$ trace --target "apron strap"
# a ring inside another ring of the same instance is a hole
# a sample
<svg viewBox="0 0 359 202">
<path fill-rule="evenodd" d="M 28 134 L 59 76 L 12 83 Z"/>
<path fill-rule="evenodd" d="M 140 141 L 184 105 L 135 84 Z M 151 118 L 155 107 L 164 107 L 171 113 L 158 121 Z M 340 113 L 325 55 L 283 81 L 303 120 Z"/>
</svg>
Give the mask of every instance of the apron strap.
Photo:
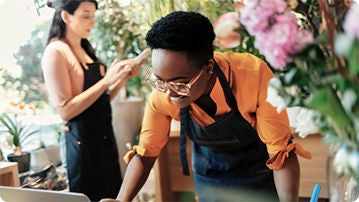
<svg viewBox="0 0 359 202">
<path fill-rule="evenodd" d="M 190 172 L 189 171 L 187 158 L 186 145 L 186 141 L 188 125 L 187 123 L 188 121 L 188 111 L 187 113 L 188 107 L 185 108 L 181 108 L 180 112 L 181 120 L 181 124 L 180 122 L 181 127 L 180 132 L 180 155 L 181 159 L 182 171 L 183 175 L 190 176 Z"/>
<path fill-rule="evenodd" d="M 186 141 L 187 133 L 189 136 L 188 129 L 188 108 L 190 107 L 184 107 L 186 108 L 181 108 L 180 113 L 181 119 L 180 140 L 180 154 L 182 167 L 182 171 L 184 175 L 188 176 L 190 175 L 188 165 L 186 147 Z M 216 62 L 214 60 L 214 70 L 218 76 L 220 82 L 225 95 L 226 101 L 230 108 L 238 114 L 241 119 L 245 120 L 241 114 L 238 109 L 237 103 L 235 99 L 229 84 L 226 79 L 225 76 L 221 70 Z"/>
<path fill-rule="evenodd" d="M 235 99 L 228 82 L 227 81 L 224 74 L 223 73 L 220 69 L 217 63 L 213 59 L 214 63 L 214 70 L 218 76 L 220 82 L 225 95 L 226 101 L 229 106 L 232 110 L 238 111 L 238 107 L 237 104 L 236 99 Z"/>
<path fill-rule="evenodd" d="M 225 97 L 228 105 L 235 113 L 237 113 L 239 118 L 246 121 L 238 109 L 238 106 L 235 98 L 230 87 L 229 82 L 227 82 L 226 78 L 222 71 L 219 67 L 215 60 L 213 60 L 214 62 L 214 70 L 216 73 L 219 79 L 221 85 L 224 92 Z"/>
</svg>

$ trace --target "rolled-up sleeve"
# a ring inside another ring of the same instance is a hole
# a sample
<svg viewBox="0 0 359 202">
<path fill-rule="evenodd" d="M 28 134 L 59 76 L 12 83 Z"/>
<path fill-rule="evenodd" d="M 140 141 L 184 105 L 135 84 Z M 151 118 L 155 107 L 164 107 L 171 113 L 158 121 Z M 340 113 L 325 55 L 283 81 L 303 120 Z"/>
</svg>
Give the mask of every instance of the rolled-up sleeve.
<svg viewBox="0 0 359 202">
<path fill-rule="evenodd" d="M 166 105 L 166 99 L 164 95 L 160 92 L 153 91 L 147 99 L 146 104 L 144 116 L 140 135 L 140 139 L 139 144 L 134 146 L 124 157 L 124 161 L 128 163 L 135 154 L 148 157 L 155 157 L 159 155 L 162 149 L 167 143 L 169 139 L 169 135 L 172 117 L 176 114 L 178 114 L 175 109 L 170 107 L 168 103 Z"/>
<path fill-rule="evenodd" d="M 311 157 L 311 153 L 303 148 L 301 145 L 292 140 L 291 130 L 290 128 L 285 110 L 273 117 L 268 116 L 262 116 L 261 113 L 258 113 L 257 118 L 257 130 L 259 135 L 261 139 L 267 146 L 267 152 L 273 156 L 267 161 L 267 166 L 271 169 L 279 169 L 282 167 L 285 160 L 289 155 L 292 151 L 301 156 L 305 158 L 310 159 Z M 273 113 L 277 113 L 274 109 Z"/>
<path fill-rule="evenodd" d="M 279 113 L 276 110 L 270 103 L 266 102 L 268 83 L 269 79 L 273 77 L 272 71 L 268 68 L 261 68 L 259 89 L 258 98 L 258 105 L 256 115 L 256 127 L 258 134 L 261 139 L 267 146 L 267 152 L 273 156 L 267 161 L 267 166 L 272 169 L 279 169 L 282 167 L 285 160 L 289 155 L 290 152 L 292 151 L 301 156 L 310 159 L 311 157 L 311 153 L 307 151 L 300 145 L 293 140 L 292 139 L 292 132 L 289 123 L 289 121 L 286 110 Z"/>
</svg>

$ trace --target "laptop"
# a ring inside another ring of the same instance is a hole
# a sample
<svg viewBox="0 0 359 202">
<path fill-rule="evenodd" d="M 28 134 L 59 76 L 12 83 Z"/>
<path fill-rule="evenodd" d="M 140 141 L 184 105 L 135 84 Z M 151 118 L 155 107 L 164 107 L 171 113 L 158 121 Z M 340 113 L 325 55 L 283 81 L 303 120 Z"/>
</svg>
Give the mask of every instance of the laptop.
<svg viewBox="0 0 359 202">
<path fill-rule="evenodd" d="M 68 192 L 62 191 L 55 191 L 35 189 L 23 188 L 18 187 L 0 186 L 0 202 L 46 202 L 90 202 L 90 199 L 85 195 L 81 193 Z"/>
</svg>

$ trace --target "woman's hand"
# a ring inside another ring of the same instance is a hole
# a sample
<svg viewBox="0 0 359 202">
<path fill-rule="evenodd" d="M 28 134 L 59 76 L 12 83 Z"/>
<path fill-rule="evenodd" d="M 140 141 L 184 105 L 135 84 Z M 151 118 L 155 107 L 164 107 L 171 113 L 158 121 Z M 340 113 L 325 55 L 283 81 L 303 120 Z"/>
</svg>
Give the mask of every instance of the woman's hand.
<svg viewBox="0 0 359 202">
<path fill-rule="evenodd" d="M 106 85 L 110 87 L 111 86 L 115 83 L 121 82 L 125 80 L 125 78 L 129 75 L 131 70 L 125 67 L 129 65 L 124 61 L 118 61 L 117 59 L 113 61 L 107 71 L 103 79 Z"/>
<path fill-rule="evenodd" d="M 148 57 L 150 56 L 151 52 L 152 51 L 148 48 L 144 50 L 138 55 L 138 56 L 129 60 L 132 60 L 132 65 L 126 67 L 131 69 L 130 75 L 129 73 L 129 78 L 131 78 L 138 75 L 140 72 L 140 68 Z"/>
<path fill-rule="evenodd" d="M 141 52 L 141 54 L 134 58 L 120 61 L 115 60 L 111 65 L 106 75 L 109 74 L 114 74 L 113 76 L 118 80 L 116 80 L 110 84 L 109 89 L 111 91 L 118 88 L 122 86 L 121 83 L 124 84 L 127 80 L 136 76 L 140 74 L 140 68 L 145 61 L 148 56 L 149 56 L 151 52 L 152 51 L 148 48 Z"/>
<path fill-rule="evenodd" d="M 103 198 L 105 199 L 101 199 L 100 202 L 121 202 L 121 201 L 109 198 Z"/>
</svg>

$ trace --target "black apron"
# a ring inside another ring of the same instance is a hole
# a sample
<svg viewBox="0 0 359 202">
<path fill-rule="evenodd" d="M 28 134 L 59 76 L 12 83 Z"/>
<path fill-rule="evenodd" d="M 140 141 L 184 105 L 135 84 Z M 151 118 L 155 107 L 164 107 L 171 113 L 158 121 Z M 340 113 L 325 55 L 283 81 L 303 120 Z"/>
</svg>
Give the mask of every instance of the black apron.
<svg viewBox="0 0 359 202">
<path fill-rule="evenodd" d="M 224 75 L 216 63 L 215 65 L 215 71 L 218 77 L 226 98 L 226 101 L 232 110 L 218 119 L 213 123 L 205 127 L 198 125 L 188 111 L 190 107 L 182 108 L 180 113 L 181 117 L 180 151 L 183 170 L 183 174 L 189 175 L 189 171 L 186 156 L 186 137 L 188 136 L 192 141 L 192 161 L 196 191 L 200 201 L 237 201 L 241 197 L 245 197 L 243 193 L 250 193 L 251 190 L 256 190 L 263 189 L 262 196 L 268 194 L 267 201 L 278 201 L 276 193 L 272 171 L 266 166 L 266 162 L 269 157 L 266 149 L 266 145 L 261 141 L 256 131 L 247 120 L 244 119 L 238 109 L 236 100 Z M 255 200 L 258 198 L 243 198 L 243 200 Z"/>
<path fill-rule="evenodd" d="M 66 147 L 67 173 L 69 180 L 69 190 L 72 192 L 78 192 L 86 194 L 92 201 L 98 201 L 103 198 L 116 198 L 122 182 L 122 179 L 118 159 L 118 154 L 116 142 L 112 125 L 112 118 L 110 100 L 109 95 L 105 92 L 87 109 L 79 115 L 66 123 L 69 130 L 66 134 Z M 97 82 L 103 77 L 100 72 L 100 67 L 104 68 L 103 64 L 97 63 L 88 64 L 88 71 L 83 66 L 84 72 L 84 85 L 83 90 L 86 90 Z"/>
</svg>

